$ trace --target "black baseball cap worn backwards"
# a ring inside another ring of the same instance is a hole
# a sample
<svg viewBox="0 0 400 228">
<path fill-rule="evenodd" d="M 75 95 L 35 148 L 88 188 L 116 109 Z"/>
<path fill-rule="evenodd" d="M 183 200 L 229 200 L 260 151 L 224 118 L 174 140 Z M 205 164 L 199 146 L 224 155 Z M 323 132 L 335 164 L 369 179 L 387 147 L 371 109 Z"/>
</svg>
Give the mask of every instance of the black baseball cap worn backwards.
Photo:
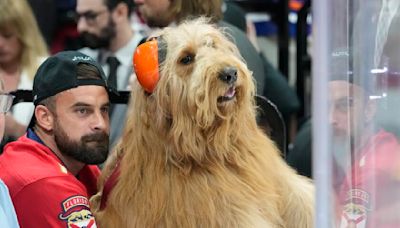
<svg viewBox="0 0 400 228">
<path fill-rule="evenodd" d="M 104 72 L 99 64 L 89 56 L 77 51 L 62 51 L 46 59 L 39 67 L 34 78 L 32 96 L 33 94 L 33 102 L 35 106 L 39 104 L 39 102 L 47 98 L 55 95 L 66 90 L 86 85 L 96 85 L 105 87 L 108 92 L 117 93 L 116 88 L 110 87 L 107 83 L 107 79 Z M 94 66 L 100 74 L 100 79 L 77 79 L 77 66 L 81 63 L 88 64 Z M 28 127 L 33 127 L 35 120 L 35 116 L 34 114 Z"/>
<path fill-rule="evenodd" d="M 105 87 L 109 91 L 116 92 L 114 88 L 109 88 L 105 74 L 100 65 L 90 57 L 77 51 L 64 51 L 58 53 L 55 55 L 48 58 L 39 68 L 34 78 L 33 87 L 33 102 L 35 106 L 41 101 L 47 98 L 55 95 L 63 91 L 83 85 L 97 85 Z M 101 79 L 89 79 L 81 80 L 77 79 L 77 67 L 80 62 L 94 66 L 100 74 Z"/>
</svg>

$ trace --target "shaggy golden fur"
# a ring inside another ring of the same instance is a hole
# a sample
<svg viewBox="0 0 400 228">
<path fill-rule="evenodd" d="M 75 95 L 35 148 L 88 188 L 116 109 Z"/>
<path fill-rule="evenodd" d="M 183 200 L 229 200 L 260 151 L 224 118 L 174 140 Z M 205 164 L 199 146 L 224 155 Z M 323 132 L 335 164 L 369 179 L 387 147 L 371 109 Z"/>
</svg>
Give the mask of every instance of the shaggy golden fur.
<svg viewBox="0 0 400 228">
<path fill-rule="evenodd" d="M 121 159 L 119 179 L 109 196 L 105 210 L 99 210 L 101 191 L 91 199 L 92 206 L 97 222 L 102 228 L 125 227 L 149 228 L 153 227 L 178 228 L 205 227 L 227 227 L 232 228 L 271 227 L 304 228 L 313 226 L 313 188 L 310 182 L 297 174 L 285 164 L 274 144 L 256 124 L 256 109 L 253 97 L 255 92 L 251 74 L 242 60 L 235 45 L 229 41 L 223 33 L 203 19 L 187 22 L 175 28 L 164 29 L 161 34 L 168 45 L 166 59 L 160 69 L 161 77 L 153 94 L 147 94 L 135 82 L 133 89 L 126 127 L 125 131 L 116 151 L 108 161 L 99 183 L 101 190 L 105 180 L 112 172 L 118 159 Z M 219 98 L 227 94 L 232 85 L 219 79 L 219 74 L 223 68 L 228 66 L 237 67 L 237 81 L 233 85 L 237 95 L 231 100 L 221 102 Z M 181 60 L 187 60 L 188 56 L 193 57 L 189 63 Z"/>
</svg>

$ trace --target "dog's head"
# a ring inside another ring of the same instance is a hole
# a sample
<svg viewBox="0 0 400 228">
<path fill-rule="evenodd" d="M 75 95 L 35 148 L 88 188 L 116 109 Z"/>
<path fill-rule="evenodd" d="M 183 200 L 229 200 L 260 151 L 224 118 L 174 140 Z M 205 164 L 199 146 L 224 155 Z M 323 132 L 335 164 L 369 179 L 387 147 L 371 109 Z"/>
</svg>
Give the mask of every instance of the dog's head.
<svg viewBox="0 0 400 228">
<path fill-rule="evenodd" d="M 236 47 L 221 30 L 208 23 L 206 19 L 202 18 L 192 21 L 188 21 L 174 28 L 166 28 L 137 48 L 134 58 L 134 68 L 141 88 L 135 88 L 135 96 L 146 100 L 145 105 L 152 106 L 152 114 L 162 114 L 174 122 L 176 118 L 183 118 L 193 122 L 198 127 L 203 129 L 211 127 L 218 120 L 226 120 L 251 106 L 254 93 L 254 85 L 251 73 L 246 66 Z"/>
</svg>

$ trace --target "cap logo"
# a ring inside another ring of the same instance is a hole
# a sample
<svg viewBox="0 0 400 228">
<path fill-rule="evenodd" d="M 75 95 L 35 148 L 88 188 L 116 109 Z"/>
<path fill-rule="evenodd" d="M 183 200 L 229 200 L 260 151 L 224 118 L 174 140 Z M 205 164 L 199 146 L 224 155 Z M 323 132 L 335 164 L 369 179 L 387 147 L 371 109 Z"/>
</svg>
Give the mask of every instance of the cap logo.
<svg viewBox="0 0 400 228">
<path fill-rule="evenodd" d="M 87 61 L 91 60 L 91 58 L 87 56 L 74 56 L 72 59 L 72 61 Z"/>
</svg>

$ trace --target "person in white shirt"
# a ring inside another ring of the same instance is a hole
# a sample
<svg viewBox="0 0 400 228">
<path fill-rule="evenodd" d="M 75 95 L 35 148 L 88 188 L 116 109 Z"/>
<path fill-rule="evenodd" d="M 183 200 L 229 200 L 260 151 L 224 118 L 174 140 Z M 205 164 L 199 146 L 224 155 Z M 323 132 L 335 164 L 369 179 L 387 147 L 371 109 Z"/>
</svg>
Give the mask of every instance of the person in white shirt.
<svg viewBox="0 0 400 228">
<path fill-rule="evenodd" d="M 133 32 L 130 22 L 130 16 L 134 5 L 132 0 L 77 0 L 76 11 L 77 17 L 77 29 L 83 39 L 85 48 L 78 50 L 95 59 L 100 63 L 109 79 L 109 83 L 116 83 L 115 87 L 120 91 L 129 90 L 129 81 L 133 74 L 132 57 L 133 53 L 143 36 Z M 111 120 L 110 143 L 112 148 L 118 140 L 123 128 L 125 121 L 125 116 L 127 105 L 123 104 L 116 104 L 111 109 Z M 110 81 L 110 75 L 112 71 L 111 58 L 116 62 L 116 77 L 115 81 Z"/>
</svg>

